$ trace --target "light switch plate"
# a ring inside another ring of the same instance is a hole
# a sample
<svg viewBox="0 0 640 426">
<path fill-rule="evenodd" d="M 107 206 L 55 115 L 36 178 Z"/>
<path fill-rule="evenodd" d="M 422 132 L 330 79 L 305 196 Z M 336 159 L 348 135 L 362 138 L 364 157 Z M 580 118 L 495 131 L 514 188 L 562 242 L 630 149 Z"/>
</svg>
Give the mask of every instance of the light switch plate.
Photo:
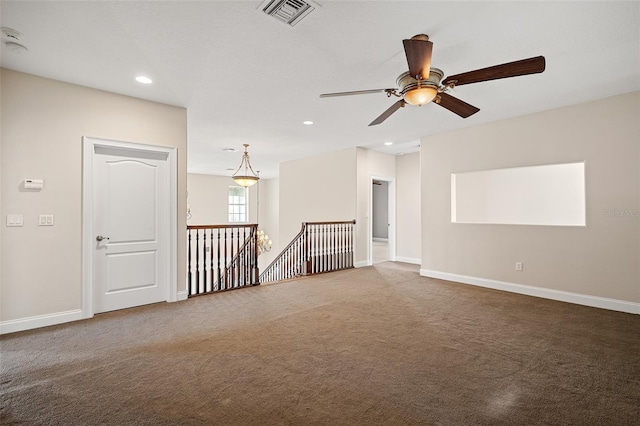
<svg viewBox="0 0 640 426">
<path fill-rule="evenodd" d="M 53 226 L 54 224 L 54 215 L 50 214 L 45 214 L 47 215 L 39 215 L 39 226 Z"/>
<path fill-rule="evenodd" d="M 6 218 L 6 226 L 9 227 L 22 227 L 23 225 L 23 215 L 12 214 L 8 214 Z"/>
</svg>

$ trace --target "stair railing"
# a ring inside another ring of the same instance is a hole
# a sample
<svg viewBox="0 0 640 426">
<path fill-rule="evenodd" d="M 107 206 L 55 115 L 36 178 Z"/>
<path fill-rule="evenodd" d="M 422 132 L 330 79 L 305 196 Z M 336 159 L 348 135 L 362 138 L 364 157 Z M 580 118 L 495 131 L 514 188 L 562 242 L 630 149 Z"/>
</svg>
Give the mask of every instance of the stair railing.
<svg viewBox="0 0 640 426">
<path fill-rule="evenodd" d="M 227 265 L 224 273 L 219 279 L 219 287 L 223 290 L 237 288 L 259 284 L 259 280 L 257 262 L 258 245 L 256 230 L 257 232 L 257 225 L 250 228 L 247 236 L 246 232 L 247 228 L 243 228 L 243 235 L 244 243 L 238 249 L 235 255 Z M 240 232 L 238 228 L 237 235 L 240 242 Z"/>
<path fill-rule="evenodd" d="M 257 237 L 257 224 L 235 224 L 231 225 L 191 225 L 187 227 L 187 290 L 189 297 L 199 295 L 245 287 L 259 284 Z"/>
<path fill-rule="evenodd" d="M 261 283 L 287 280 L 299 276 L 316 274 L 340 270 L 349 268 L 353 268 L 354 242 L 353 229 L 354 231 L 355 220 L 350 221 L 318 222 L 303 222 L 300 232 L 293 239 L 262 273 L 259 278 Z"/>
</svg>

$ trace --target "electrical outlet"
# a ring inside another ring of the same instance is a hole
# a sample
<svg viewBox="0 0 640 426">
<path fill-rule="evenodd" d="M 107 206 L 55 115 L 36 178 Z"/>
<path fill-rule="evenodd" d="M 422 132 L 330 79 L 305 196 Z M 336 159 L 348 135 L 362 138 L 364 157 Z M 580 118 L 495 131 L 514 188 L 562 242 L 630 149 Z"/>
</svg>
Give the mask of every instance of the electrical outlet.
<svg viewBox="0 0 640 426">
<path fill-rule="evenodd" d="M 515 266 L 515 270 L 518 271 L 523 271 L 523 263 L 521 262 L 516 262 Z"/>
</svg>

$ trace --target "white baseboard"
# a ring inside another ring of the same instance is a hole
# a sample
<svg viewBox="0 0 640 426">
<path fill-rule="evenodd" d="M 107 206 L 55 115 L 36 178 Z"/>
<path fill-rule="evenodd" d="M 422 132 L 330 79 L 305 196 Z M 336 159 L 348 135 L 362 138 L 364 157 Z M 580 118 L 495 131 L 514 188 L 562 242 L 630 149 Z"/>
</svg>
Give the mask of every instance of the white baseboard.
<svg viewBox="0 0 640 426">
<path fill-rule="evenodd" d="M 363 261 L 355 262 L 354 265 L 355 268 L 362 268 L 360 267 L 372 266 L 370 265 L 372 264 L 365 260 L 366 261 Z"/>
<path fill-rule="evenodd" d="M 0 334 L 6 334 L 59 324 L 84 319 L 85 317 L 81 309 L 63 312 L 62 312 L 12 320 L 0 322 Z"/>
<path fill-rule="evenodd" d="M 400 262 L 414 264 L 420 265 L 421 263 L 421 259 L 419 258 L 413 258 L 398 256 L 396 256 L 395 261 Z"/>
<path fill-rule="evenodd" d="M 373 237 L 372 240 L 376 242 L 388 242 L 388 238 L 377 237 Z"/>
<path fill-rule="evenodd" d="M 79 309 L 77 310 L 67 311 L 19 319 L 0 322 L 0 335 L 23 331 L 54 325 L 80 320 L 89 318 Z M 187 300 L 188 296 L 187 290 L 177 291 L 177 301 Z"/>
<path fill-rule="evenodd" d="M 419 274 L 423 276 L 478 286 L 548 299 L 605 309 L 635 314 L 640 314 L 640 303 L 626 301 L 557 290 L 486 279 L 443 272 L 421 269 Z"/>
</svg>

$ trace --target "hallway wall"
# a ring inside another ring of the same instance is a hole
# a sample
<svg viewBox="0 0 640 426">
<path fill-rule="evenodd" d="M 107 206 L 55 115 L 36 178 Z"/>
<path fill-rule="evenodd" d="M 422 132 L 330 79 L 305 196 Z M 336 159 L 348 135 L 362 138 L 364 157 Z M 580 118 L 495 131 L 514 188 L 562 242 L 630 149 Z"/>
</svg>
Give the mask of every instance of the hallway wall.
<svg viewBox="0 0 640 426">
<path fill-rule="evenodd" d="M 147 101 L 0 68 L 1 111 L 1 216 L 3 221 L 7 214 L 23 214 L 24 227 L 1 227 L 0 233 L 2 260 L 0 279 L 0 325 L 2 329 L 29 328 L 34 324 L 58 323 L 81 318 L 82 236 L 82 136 L 174 147 L 178 149 L 178 230 L 186 228 L 186 178 L 187 116 L 186 109 Z M 185 234 L 178 232 L 178 265 L 177 270 L 178 292 L 185 289 Z M 21 184 L 27 178 L 44 179 L 44 190 L 25 190 Z M 39 214 L 54 214 L 54 226 L 38 226 Z"/>
</svg>

